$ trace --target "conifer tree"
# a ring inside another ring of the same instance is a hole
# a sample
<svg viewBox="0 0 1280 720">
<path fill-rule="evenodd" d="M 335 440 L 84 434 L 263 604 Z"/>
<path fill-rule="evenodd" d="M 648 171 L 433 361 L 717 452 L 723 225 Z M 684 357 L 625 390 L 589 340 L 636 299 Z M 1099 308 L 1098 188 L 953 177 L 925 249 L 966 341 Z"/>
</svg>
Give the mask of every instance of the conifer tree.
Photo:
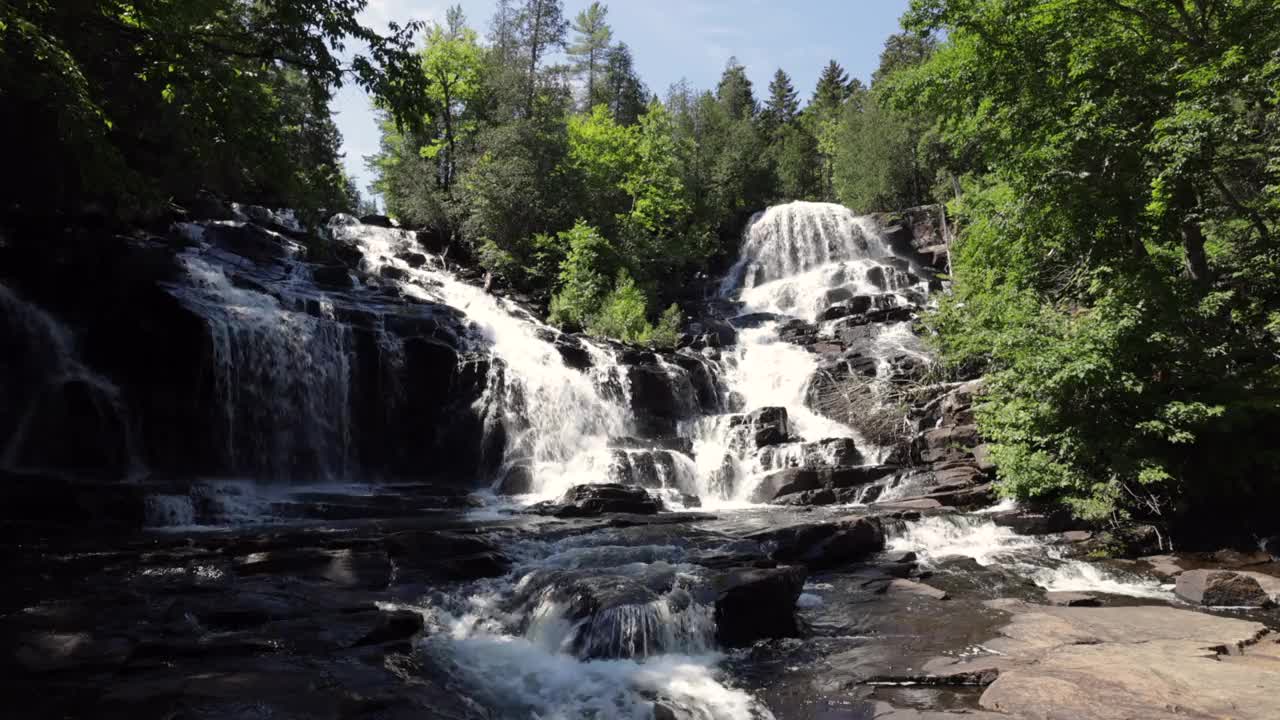
<svg viewBox="0 0 1280 720">
<path fill-rule="evenodd" d="M 599 2 L 593 2 L 590 6 L 579 13 L 573 22 L 572 29 L 577 35 L 575 42 L 567 48 L 569 56 L 574 59 L 577 71 L 585 76 L 585 104 L 588 109 L 598 103 L 606 100 L 603 79 L 605 62 L 612 40 L 612 31 L 606 20 L 607 16 L 607 7 Z"/>
</svg>

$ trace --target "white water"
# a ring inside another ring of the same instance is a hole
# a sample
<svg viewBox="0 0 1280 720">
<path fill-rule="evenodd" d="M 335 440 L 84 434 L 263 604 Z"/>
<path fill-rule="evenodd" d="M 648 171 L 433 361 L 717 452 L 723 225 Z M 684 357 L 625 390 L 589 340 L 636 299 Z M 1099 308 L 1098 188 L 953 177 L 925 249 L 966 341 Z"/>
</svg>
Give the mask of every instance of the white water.
<svg viewBox="0 0 1280 720">
<path fill-rule="evenodd" d="M 58 458 L 43 455 L 43 450 L 28 445 L 31 426 L 46 405 L 61 402 L 60 393 L 74 382 L 86 388 L 99 422 L 118 424 L 126 460 L 125 479 L 137 479 L 147 471 L 137 451 L 132 423 L 117 386 L 85 365 L 80 358 L 73 335 L 67 327 L 39 307 L 24 301 L 4 285 L 0 285 L 0 318 L 9 326 L 0 337 L 17 338 L 20 345 L 5 351 L 22 354 L 14 365 L 4 364 L 13 373 L 21 366 L 33 371 L 38 377 L 7 377 L 3 381 L 24 383 L 24 387 L 12 389 L 19 394 L 31 393 L 26 407 L 7 407 L 3 410 L 17 419 L 7 439 L 0 437 L 0 468 L 16 471 L 57 471 L 60 467 Z M 9 397 L 0 394 L 0 400 L 9 401 Z"/>
<path fill-rule="evenodd" d="M 906 275 L 887 262 L 893 256 L 874 222 L 836 204 L 796 202 L 770 208 L 754 218 L 745 231 L 739 259 L 721 282 L 721 295 L 742 300 L 741 314 L 772 313 L 814 322 L 827 307 L 855 296 L 868 295 L 887 306 L 898 305 L 901 299 L 885 290 L 908 290 Z M 724 353 L 725 388 L 741 400 L 745 412 L 774 405 L 787 408 L 792 434 L 805 442 L 833 438 L 852 438 L 869 461 L 880 455 L 855 429 L 812 411 L 806 401 L 806 392 L 818 366 L 818 356 L 779 337 L 779 323 L 770 321 L 758 327 L 739 330 L 738 345 Z M 769 469 L 732 448 L 727 425 L 712 418 L 689 424 L 687 432 L 694 438 L 704 501 L 732 506 L 746 502 Z M 909 352 L 923 358 L 906 323 L 872 331 L 877 363 L 883 368 L 893 354 Z"/>
<path fill-rule="evenodd" d="M 351 475 L 351 366 L 354 350 L 350 327 L 334 321 L 332 305 L 317 299 L 320 318 L 284 305 L 274 296 L 233 285 L 222 265 L 204 257 L 205 247 L 185 252 L 181 258 L 190 278 L 188 283 L 169 285 L 170 292 L 208 324 L 213 345 L 215 391 L 221 401 L 222 426 L 218 429 L 231 472 L 258 474 L 273 478 L 338 481 Z M 198 238 L 199 228 L 188 231 Z"/>
<path fill-rule="evenodd" d="M 564 720 L 617 718 L 651 720 L 656 700 L 676 711 L 676 716 L 705 720 L 767 720 L 773 716 L 749 694 L 731 686 L 717 666 L 722 656 L 714 650 L 712 608 L 693 601 L 688 590 L 704 581 L 701 568 L 680 563 L 684 550 L 673 545 L 615 544 L 624 539 L 595 534 L 555 541 L 521 540 L 508 549 L 522 561 L 509 577 L 460 588 L 450 595 L 436 593 L 423 604 L 410 606 L 422 613 L 430 629 L 425 646 L 457 678 L 476 691 L 476 699 L 500 716 Z M 623 604 L 574 621 L 566 617 L 567 603 L 555 601 L 550 584 L 529 608 L 511 609 L 511 596 L 526 591 L 545 572 L 583 572 L 616 576 L 619 583 L 632 580 L 671 587 L 648 602 Z M 602 654 L 605 658 L 584 660 L 582 654 Z"/>
<path fill-rule="evenodd" d="M 531 462 L 535 495 L 542 499 L 557 497 L 574 484 L 605 482 L 611 460 L 608 438 L 631 434 L 627 384 L 609 350 L 583 342 L 594 363 L 586 373 L 567 367 L 559 353 L 545 337 L 549 329 L 512 303 L 461 281 L 443 269 L 442 259 L 428 255 L 428 263 L 416 269 L 397 255 L 422 251 L 413 232 L 360 225 L 340 215 L 329 225 L 336 238 L 356 241 L 364 254 L 366 269 L 375 274 L 390 266 L 407 278 L 398 285 L 407 295 L 450 305 L 464 312 L 483 337 L 483 345 L 475 349 L 490 352 L 502 362 L 493 364 L 482 405 L 488 421 L 500 421 L 507 434 L 505 463 Z"/>
<path fill-rule="evenodd" d="M 1155 579 L 1108 569 L 1080 560 L 1064 558 L 1061 548 L 1050 545 L 1042 538 L 1020 535 L 979 515 L 947 515 L 926 518 L 908 523 L 905 532 L 891 539 L 888 546 L 894 551 L 915 551 L 925 565 L 936 565 L 945 558 L 959 556 L 972 558 L 983 566 L 996 566 L 1029 578 L 1046 590 L 1088 592 L 1167 600 L 1173 600 L 1173 595 Z"/>
</svg>

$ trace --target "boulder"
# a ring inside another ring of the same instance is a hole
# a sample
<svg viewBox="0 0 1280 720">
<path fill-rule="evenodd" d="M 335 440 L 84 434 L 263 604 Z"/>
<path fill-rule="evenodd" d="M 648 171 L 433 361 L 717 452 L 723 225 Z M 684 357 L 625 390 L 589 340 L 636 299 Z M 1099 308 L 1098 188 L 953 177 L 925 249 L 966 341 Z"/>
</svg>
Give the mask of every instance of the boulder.
<svg viewBox="0 0 1280 720">
<path fill-rule="evenodd" d="M 749 568 L 732 570 L 719 577 L 715 582 L 717 595 L 714 607 L 717 642 L 729 647 L 749 645 L 760 639 L 798 636 L 799 630 L 795 616 L 796 604 L 808 573 L 801 567 L 784 566 L 770 569 Z"/>
<path fill-rule="evenodd" d="M 662 509 L 662 502 L 641 488 L 612 483 L 598 484 L 577 485 L 569 489 L 558 502 L 548 506 L 540 507 L 538 511 L 546 511 L 559 517 L 592 517 L 610 513 L 655 514 Z"/>
<path fill-rule="evenodd" d="M 764 476 L 752 494 L 752 502 L 769 502 L 791 494 L 822 489 L 840 489 L 859 488 L 879 481 L 898 471 L 897 467 L 884 465 L 868 465 L 862 466 L 803 468 L 789 468 Z"/>
<path fill-rule="evenodd" d="M 790 432 L 787 410 L 783 407 L 766 407 L 754 411 L 746 415 L 732 418 L 730 422 L 732 427 L 738 428 L 736 440 L 746 448 L 755 449 L 786 442 L 789 438 Z"/>
<path fill-rule="evenodd" d="M 1271 607 L 1280 601 L 1280 578 L 1251 572 L 1201 569 L 1184 572 L 1177 576 L 1175 592 L 1180 598 L 1195 604 L 1210 606 L 1248 607 Z"/>
<path fill-rule="evenodd" d="M 378 624 L 362 638 L 355 643 L 355 647 L 402 642 L 410 640 L 424 629 L 424 619 L 421 613 L 410 610 L 380 610 Z"/>
<path fill-rule="evenodd" d="M 377 214 L 370 214 L 359 217 L 361 224 L 385 228 L 393 228 L 397 227 L 396 223 L 388 216 Z"/>
<path fill-rule="evenodd" d="M 412 268 L 420 268 L 426 265 L 428 257 L 425 254 L 417 252 L 404 252 L 397 255 L 397 257 L 405 262 Z"/>
<path fill-rule="evenodd" d="M 384 265 L 379 269 L 379 274 L 382 278 L 397 281 L 405 281 L 408 277 L 408 272 L 402 268 L 392 265 Z"/>
<path fill-rule="evenodd" d="M 346 265 L 317 265 L 312 267 L 312 280 L 319 286 L 323 288 L 341 290 L 351 289 L 354 285 L 353 279 Z"/>
<path fill-rule="evenodd" d="M 757 312 L 734 317 L 729 320 L 729 324 L 735 328 L 744 329 L 758 328 L 770 322 L 776 322 L 783 317 L 775 313 L 763 312 Z"/>
<path fill-rule="evenodd" d="M 509 496 L 527 494 L 532 492 L 534 479 L 532 469 L 528 464 L 518 463 L 509 467 L 504 473 L 502 478 L 493 489 L 496 494 Z"/>
<path fill-rule="evenodd" d="M 771 529 L 756 534 L 750 537 L 765 543 L 770 550 L 770 557 L 780 563 L 802 564 L 813 570 L 828 569 L 861 560 L 884 549 L 885 537 L 882 525 L 877 518 L 858 517 L 839 521 L 800 524 Z"/>
<path fill-rule="evenodd" d="M 491 539 L 463 532 L 412 530 L 389 535 L 384 542 L 388 554 L 395 562 L 397 580 L 401 582 L 411 578 L 426 582 L 464 581 L 501 576 L 510 571 L 511 561 Z"/>
<path fill-rule="evenodd" d="M 251 223 L 229 222 L 221 222 L 203 226 L 205 239 L 214 245 L 260 264 L 268 264 L 283 259 L 289 254 L 290 244 L 287 238 L 280 234 Z"/>
<path fill-rule="evenodd" d="M 569 335 L 559 335 L 555 340 L 553 344 L 556 350 L 560 354 L 565 365 L 576 370 L 586 370 L 593 366 L 592 357 L 580 339 Z"/>
</svg>

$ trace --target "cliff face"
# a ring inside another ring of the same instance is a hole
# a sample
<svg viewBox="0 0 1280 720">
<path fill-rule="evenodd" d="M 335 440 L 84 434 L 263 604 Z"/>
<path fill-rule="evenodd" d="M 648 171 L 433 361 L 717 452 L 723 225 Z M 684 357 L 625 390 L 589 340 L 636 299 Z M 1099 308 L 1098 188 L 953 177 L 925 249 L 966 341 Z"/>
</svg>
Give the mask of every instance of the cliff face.
<svg viewBox="0 0 1280 720">
<path fill-rule="evenodd" d="M 164 235 L 137 231 L 125 234 L 81 228 L 64 231 L 30 227 L 7 231 L 0 252 L 0 283 L 7 287 L 3 333 L 6 346 L 3 414 L 5 466 L 114 481 L 141 471 L 159 478 L 242 475 L 316 481 L 361 473 L 373 478 L 424 477 L 469 482 L 479 465 L 478 419 L 471 408 L 483 390 L 489 360 L 469 349 L 465 316 L 453 307 L 404 296 L 388 282 L 363 270 L 359 253 L 334 248 L 325 240 L 256 212 L 257 218 L 175 227 Z M 307 259 L 321 251 L 339 257 L 320 264 Z"/>
</svg>

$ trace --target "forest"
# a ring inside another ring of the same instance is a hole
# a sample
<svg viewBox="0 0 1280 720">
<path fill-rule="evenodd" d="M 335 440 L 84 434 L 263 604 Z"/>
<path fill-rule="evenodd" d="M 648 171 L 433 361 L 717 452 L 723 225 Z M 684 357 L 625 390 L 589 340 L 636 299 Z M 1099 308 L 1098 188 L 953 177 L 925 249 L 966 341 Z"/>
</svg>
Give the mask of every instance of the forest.
<svg viewBox="0 0 1280 720">
<path fill-rule="evenodd" d="M 554 325 L 640 344 L 674 345 L 692 289 L 719 275 L 735 253 L 746 220 L 767 206 L 793 200 L 838 202 L 860 213 L 943 203 L 954 231 L 949 291 L 921 325 L 940 357 L 938 380 L 986 376 L 989 389 L 977 411 L 1006 495 L 1062 505 L 1086 519 L 1157 518 L 1275 496 L 1280 461 L 1280 132 L 1280 6 L 1272 0 L 914 0 L 866 84 L 831 60 L 810 97 L 802 98 L 783 68 L 761 89 L 732 57 L 715 88 L 647 87 L 626 44 L 616 41 L 604 2 L 568 18 L 559 0 L 500 0 L 492 19 L 467 18 L 455 7 L 443 23 L 372 29 L 359 22 L 365 0 L 236 1 L 19 0 L 0 4 L 0 110 L 14 171 L 3 180 L 5 216 L 88 219 L 105 225 L 160 222 L 205 194 L 300 210 L 305 217 L 371 209 L 342 169 L 339 136 L 327 106 L 342 83 L 357 82 L 377 100 L 382 149 L 368 160 L 388 216 L 448 238 L 453 259 L 480 264 L 497 281 L 539 298 Z"/>
</svg>

